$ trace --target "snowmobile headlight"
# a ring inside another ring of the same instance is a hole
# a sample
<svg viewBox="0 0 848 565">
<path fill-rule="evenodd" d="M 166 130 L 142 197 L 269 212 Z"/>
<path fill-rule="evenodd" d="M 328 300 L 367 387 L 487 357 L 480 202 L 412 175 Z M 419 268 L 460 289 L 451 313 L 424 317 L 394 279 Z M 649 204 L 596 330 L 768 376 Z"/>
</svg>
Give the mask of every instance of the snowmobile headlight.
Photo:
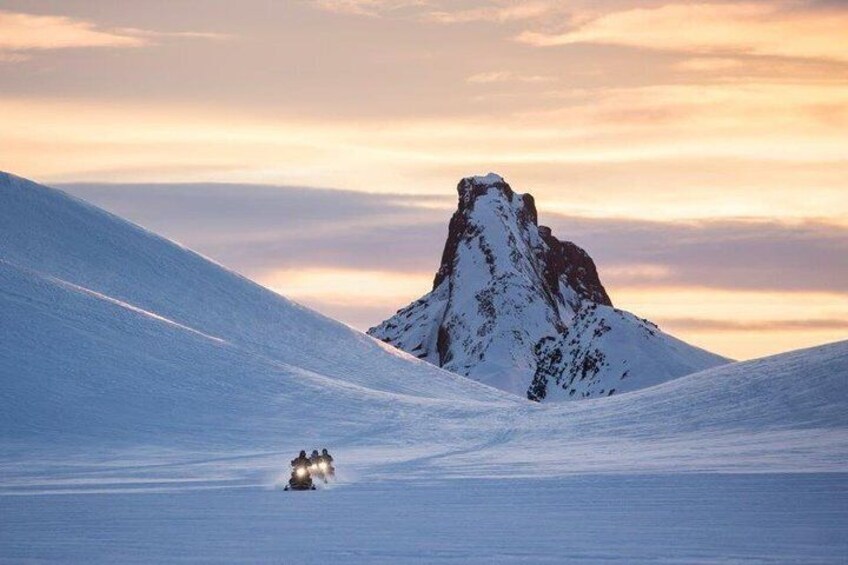
<svg viewBox="0 0 848 565">
<path fill-rule="evenodd" d="M 301 478 L 307 475 L 307 469 L 304 467 L 298 467 L 296 470 L 296 475 Z"/>
<path fill-rule="evenodd" d="M 319 463 L 319 466 L 320 470 L 324 471 L 326 470 L 328 465 L 327 464 L 327 463 L 323 461 Z"/>
</svg>

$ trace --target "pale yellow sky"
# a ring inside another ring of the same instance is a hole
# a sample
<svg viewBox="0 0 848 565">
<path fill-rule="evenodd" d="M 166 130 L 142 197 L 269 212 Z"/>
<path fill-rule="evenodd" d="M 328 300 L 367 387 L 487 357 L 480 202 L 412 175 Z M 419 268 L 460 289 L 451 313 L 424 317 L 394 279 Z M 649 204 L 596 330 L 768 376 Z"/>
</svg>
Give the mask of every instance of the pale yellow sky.
<svg viewBox="0 0 848 565">
<path fill-rule="evenodd" d="M 449 216 L 455 183 L 461 176 L 493 170 L 505 176 L 519 192 L 532 192 L 542 213 L 572 219 L 557 226 L 558 235 L 599 251 L 599 268 L 615 302 L 700 345 L 741 358 L 848 337 L 846 326 L 833 321 L 848 319 L 845 261 L 848 201 L 848 7 L 835 1 L 719 2 L 664 1 L 336 0 L 283 2 L 202 0 L 119 3 L 91 0 L 56 2 L 0 1 L 0 168 L 46 183 L 218 182 L 325 187 L 388 195 L 410 195 L 419 220 L 435 227 Z M 428 256 L 413 268 L 392 268 L 391 255 L 380 265 L 350 265 L 342 252 L 315 248 L 315 253 L 336 257 L 318 265 L 306 258 L 295 264 L 269 251 L 258 264 L 226 263 L 267 285 L 365 328 L 427 290 L 437 259 Z M 569 232 L 579 217 L 623 230 L 627 222 L 652 222 L 651 233 L 675 234 L 661 258 L 636 249 L 623 254 L 627 237 L 602 242 L 604 231 Z M 131 200 L 102 202 L 147 223 L 145 191 L 134 191 Z M 724 245 L 738 247 L 732 266 L 721 256 L 721 222 L 746 226 Z M 209 229 L 188 231 L 171 224 L 156 227 L 185 236 L 193 246 L 214 245 Z M 701 283 L 683 249 L 703 254 L 703 271 L 734 273 Z M 368 216 L 338 229 L 379 232 L 387 218 Z M 225 232 L 246 245 L 257 238 L 246 213 L 243 228 Z M 437 255 L 443 234 L 428 232 L 434 240 L 425 253 Z M 196 227 L 194 218 L 172 217 L 172 222 Z M 280 247 L 293 235 L 274 232 Z M 789 266 L 785 281 L 779 274 L 781 262 Z"/>
</svg>

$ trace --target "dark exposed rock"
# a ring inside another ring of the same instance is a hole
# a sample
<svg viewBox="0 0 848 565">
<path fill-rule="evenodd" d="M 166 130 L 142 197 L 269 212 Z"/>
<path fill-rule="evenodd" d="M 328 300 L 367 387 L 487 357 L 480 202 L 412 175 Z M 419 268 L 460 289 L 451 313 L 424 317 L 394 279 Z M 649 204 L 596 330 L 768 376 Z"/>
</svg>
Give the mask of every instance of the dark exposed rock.
<svg viewBox="0 0 848 565">
<path fill-rule="evenodd" d="M 594 262 L 588 254 L 580 247 L 569 241 L 562 242 L 552 235 L 550 228 L 546 226 L 539 226 L 539 234 L 548 246 L 548 250 L 545 257 L 545 279 L 552 288 L 557 288 L 560 277 L 565 277 L 569 286 L 582 297 L 595 303 L 612 306 L 612 302 L 601 282 Z"/>
<path fill-rule="evenodd" d="M 438 349 L 440 365 L 443 365 L 449 361 L 450 361 L 450 338 L 448 330 L 445 326 L 440 326 L 438 332 L 437 350 Z"/>
</svg>

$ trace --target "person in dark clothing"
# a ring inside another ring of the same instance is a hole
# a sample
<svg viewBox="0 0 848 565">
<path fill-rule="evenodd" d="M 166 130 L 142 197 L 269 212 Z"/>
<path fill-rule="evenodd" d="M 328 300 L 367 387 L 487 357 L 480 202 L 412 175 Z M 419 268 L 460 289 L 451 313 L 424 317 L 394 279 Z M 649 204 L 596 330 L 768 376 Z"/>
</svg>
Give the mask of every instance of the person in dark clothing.
<svg viewBox="0 0 848 565">
<path fill-rule="evenodd" d="M 311 460 L 306 456 L 306 450 L 301 450 L 297 458 L 293 459 L 291 462 L 291 466 L 294 467 L 301 465 L 308 467 Z"/>
<path fill-rule="evenodd" d="M 310 463 L 313 465 L 317 465 L 320 461 L 320 455 L 317 449 L 314 449 L 311 454 L 309 458 Z"/>
<path fill-rule="evenodd" d="M 334 476 L 334 472 L 335 470 L 333 464 L 333 458 L 328 452 L 327 448 L 323 448 L 320 457 L 320 461 L 326 464 L 325 471 L 324 470 L 325 475 L 330 477 Z"/>
<path fill-rule="evenodd" d="M 310 461 L 306 454 L 305 450 L 302 450 L 296 459 L 291 460 L 292 471 L 289 483 L 289 487 L 294 488 L 313 488 L 312 479 L 309 469 Z"/>
</svg>

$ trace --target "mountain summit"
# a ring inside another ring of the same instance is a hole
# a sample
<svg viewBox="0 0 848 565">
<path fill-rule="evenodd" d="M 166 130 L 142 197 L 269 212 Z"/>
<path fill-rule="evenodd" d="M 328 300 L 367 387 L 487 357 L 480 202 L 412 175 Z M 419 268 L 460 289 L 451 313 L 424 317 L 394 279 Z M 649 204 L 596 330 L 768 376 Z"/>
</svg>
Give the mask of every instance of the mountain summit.
<svg viewBox="0 0 848 565">
<path fill-rule="evenodd" d="M 661 332 L 655 324 L 613 307 L 590 256 L 574 243 L 557 239 L 548 227 L 540 226 L 533 196 L 516 193 L 500 175 L 492 174 L 464 178 L 458 183 L 459 207 L 450 220 L 448 236 L 432 291 L 369 331 L 371 335 L 445 369 L 535 400 L 576 399 L 603 396 L 642 388 L 727 362 L 724 358 L 692 346 Z"/>
</svg>

